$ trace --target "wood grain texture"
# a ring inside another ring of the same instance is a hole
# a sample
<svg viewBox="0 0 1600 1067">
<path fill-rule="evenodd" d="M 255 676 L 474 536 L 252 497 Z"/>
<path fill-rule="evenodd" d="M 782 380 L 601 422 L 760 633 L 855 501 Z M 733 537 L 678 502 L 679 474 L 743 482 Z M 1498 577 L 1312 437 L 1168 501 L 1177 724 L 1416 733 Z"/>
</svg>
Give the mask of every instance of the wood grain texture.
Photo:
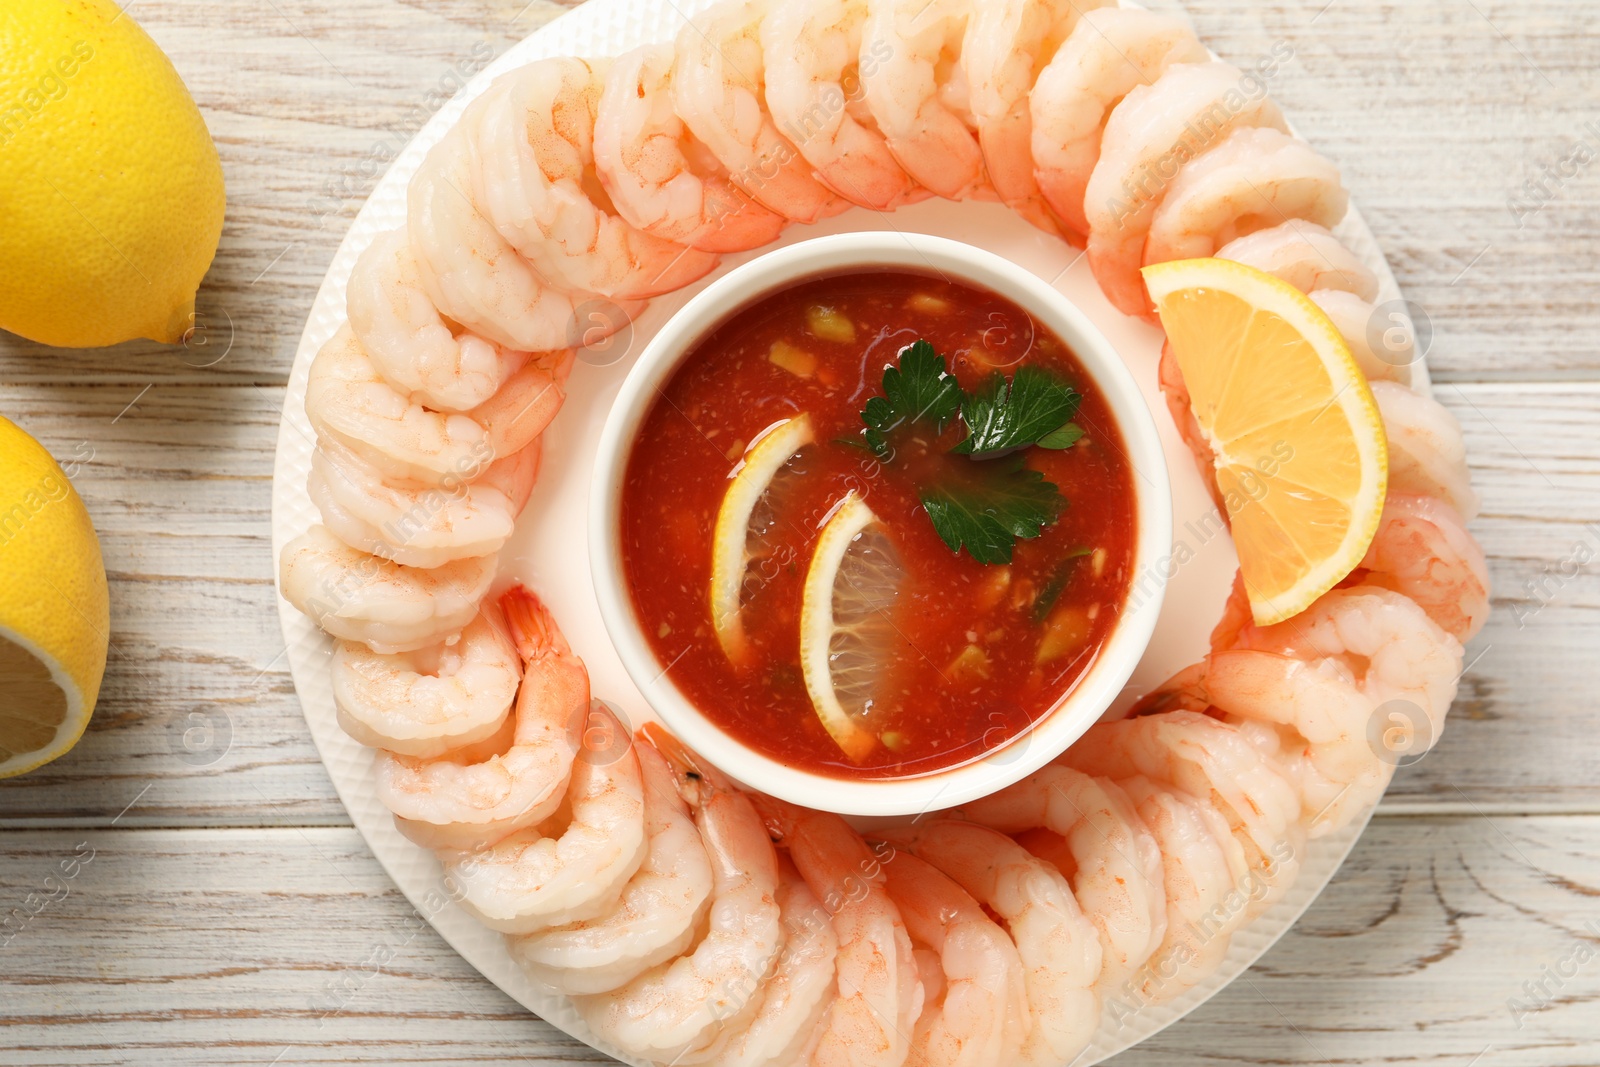
<svg viewBox="0 0 1600 1067">
<path fill-rule="evenodd" d="M 0 832 L 0 908 L 19 908 L 31 893 L 56 897 L 10 937 L 0 929 L 0 1059 L 8 1063 L 90 1065 L 161 1061 L 174 1064 L 588 1062 L 598 1055 L 547 1027 L 476 975 L 394 889 L 357 834 L 350 829 L 124 830 Z M 1581 1064 L 1600 1040 L 1600 929 L 1593 900 L 1600 894 L 1599 818 L 1379 818 L 1336 878 L 1297 926 L 1248 973 L 1186 1020 L 1118 1059 L 1120 1067 L 1176 1063 L 1465 1063 L 1492 1046 L 1500 1063 Z M 62 865 L 91 852 L 70 879 Z"/>
<path fill-rule="evenodd" d="M 0 945 L 0 1064 L 589 1062 L 600 1058 L 507 1001 L 418 921 L 353 831 L 311 744 L 282 656 L 268 527 L 272 458 L 284 385 L 305 314 L 339 239 L 386 163 L 462 78 L 564 8 L 546 0 L 139 0 L 132 13 L 175 60 L 219 142 L 230 194 L 220 255 L 199 297 L 202 331 L 185 349 L 136 344 L 72 353 L 0 336 L 0 410 L 42 440 L 69 469 L 99 528 L 111 578 L 115 645 L 100 706 L 86 739 L 65 759 L 0 787 L 0 917 L 35 893 L 66 893 Z M 1600 915 L 1600 742 L 1592 708 L 1600 683 L 1600 580 L 1590 559 L 1600 551 L 1600 303 L 1594 299 L 1600 226 L 1600 166 L 1552 180 L 1543 170 L 1584 141 L 1600 150 L 1599 25 L 1586 1 L 1193 0 L 1187 13 L 1217 52 L 1242 65 L 1289 47 L 1270 88 L 1302 132 L 1338 162 L 1408 295 L 1427 313 L 1438 394 L 1462 422 L 1485 507 L 1473 529 L 1489 553 L 1497 613 L 1476 641 L 1445 739 L 1421 764 L 1401 771 L 1353 858 L 1305 918 L 1263 962 L 1191 1018 L 1120 1058 L 1120 1062 L 1593 1064 L 1600 1042 L 1599 931 L 1582 924 Z M 81 840 L 96 853 L 71 881 L 47 883 Z"/>
</svg>

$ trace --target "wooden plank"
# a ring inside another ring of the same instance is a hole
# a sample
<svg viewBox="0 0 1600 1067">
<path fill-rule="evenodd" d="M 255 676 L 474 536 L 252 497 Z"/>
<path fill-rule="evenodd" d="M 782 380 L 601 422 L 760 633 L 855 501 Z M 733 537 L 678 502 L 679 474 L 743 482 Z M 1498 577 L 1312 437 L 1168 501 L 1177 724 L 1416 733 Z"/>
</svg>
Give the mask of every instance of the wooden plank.
<svg viewBox="0 0 1600 1067">
<path fill-rule="evenodd" d="M 132 1061 L 206 1064 L 367 1062 L 418 1063 L 595 1061 L 600 1057 L 537 1021 L 479 977 L 415 915 L 350 829 L 0 832 L 0 908 L 18 907 L 30 893 L 55 896 L 0 949 L 0 1039 L 11 1062 L 81 1066 Z M 1575 1064 L 1600 1041 L 1600 959 L 1572 960 L 1585 949 L 1600 957 L 1600 929 L 1584 929 L 1600 887 L 1600 820 L 1592 817 L 1450 818 L 1382 818 L 1369 829 L 1346 866 L 1301 922 L 1256 967 L 1191 1017 L 1117 1061 L 1124 1067 L 1181 1062 L 1464 1064 L 1490 1046 L 1503 1063 Z M 1542 981 L 1550 992 L 1536 1001 L 1522 985 Z M 61 866 L 91 852 L 70 879 Z"/>
<path fill-rule="evenodd" d="M 89 733 L 73 753 L 38 772 L 0 784 L 0 820 L 108 820 L 149 785 L 124 825 L 345 824 L 345 815 L 310 742 L 285 665 L 277 619 L 269 536 L 270 478 L 281 391 L 275 388 L 162 384 L 142 394 L 130 385 L 79 385 L 67 404 L 32 387 L 0 390 L 0 403 L 60 458 L 83 460 L 75 480 L 98 524 L 112 581 L 115 649 L 102 701 Z M 1594 444 L 1600 421 L 1600 386 L 1452 385 L 1441 386 L 1440 397 L 1461 420 L 1485 507 L 1474 529 L 1489 554 L 1497 598 L 1488 629 L 1473 643 L 1459 701 L 1438 750 L 1398 775 L 1386 802 L 1395 808 L 1600 811 L 1600 743 L 1585 714 L 1600 677 L 1592 650 L 1600 636 L 1600 577 L 1572 562 L 1585 544 L 1600 559 L 1600 529 L 1582 524 L 1600 515 L 1600 458 Z"/>
<path fill-rule="evenodd" d="M 85 737 L 69 756 L 30 775 L 0 784 L 3 817 L 108 820 L 139 794 L 141 803 L 126 818 L 171 822 L 346 822 L 310 741 L 287 668 L 277 610 L 269 520 L 272 465 L 282 389 L 161 384 L 142 394 L 134 386 L 76 384 L 66 397 L 46 397 L 38 387 L 0 389 L 0 406 L 65 464 L 97 525 L 111 586 L 113 646 L 97 712 Z"/>
</svg>

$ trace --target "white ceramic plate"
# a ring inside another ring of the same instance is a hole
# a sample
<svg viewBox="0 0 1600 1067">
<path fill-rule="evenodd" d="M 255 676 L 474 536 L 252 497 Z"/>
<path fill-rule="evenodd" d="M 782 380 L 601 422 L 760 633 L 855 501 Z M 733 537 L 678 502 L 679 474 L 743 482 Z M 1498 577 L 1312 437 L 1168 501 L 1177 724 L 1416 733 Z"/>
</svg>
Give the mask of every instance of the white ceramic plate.
<svg viewBox="0 0 1600 1067">
<path fill-rule="evenodd" d="M 1118 714 L 1172 673 L 1202 656 L 1236 569 L 1236 557 L 1183 444 L 1178 438 L 1155 383 L 1161 333 L 1114 311 L 1101 294 L 1079 252 L 1035 230 L 998 205 L 934 200 L 886 215 L 857 209 L 814 226 L 791 227 L 779 244 L 856 229 L 887 227 L 948 237 L 990 249 L 1031 270 L 1072 298 L 1116 347 L 1138 380 L 1161 428 L 1174 495 L 1174 569 L 1150 648 L 1111 714 Z M 501 558 L 501 581 L 522 580 L 550 602 L 565 633 L 589 667 L 595 696 L 606 700 L 636 727 L 653 717 L 608 641 L 590 578 L 586 530 L 590 478 L 603 418 L 642 343 L 707 280 L 654 302 L 626 335 L 575 369 L 565 407 L 548 433 L 540 483 Z M 311 358 L 343 321 L 346 279 L 356 258 L 376 234 L 403 224 L 405 187 L 424 155 L 495 75 L 537 59 L 563 55 L 615 55 L 649 41 L 668 39 L 711 0 L 659 5 L 646 0 L 590 0 L 513 47 L 478 75 L 417 134 L 372 193 L 334 257 L 309 316 L 288 385 L 277 448 L 273 497 L 273 554 L 319 519 L 304 489 L 314 438 L 302 405 Z M 372 752 L 347 736 L 337 724 L 328 671 L 331 642 L 281 596 L 279 607 L 293 677 L 314 742 L 354 823 L 403 893 L 461 955 L 518 1002 L 559 1028 L 615 1056 L 617 1052 L 594 1039 L 567 999 L 536 986 L 517 969 L 500 938 L 454 904 L 434 855 L 403 838 L 374 794 Z M 1106 1014 L 1093 1044 L 1074 1064 L 1087 1067 L 1162 1030 L 1224 987 L 1276 941 L 1319 894 L 1365 827 L 1366 817 L 1308 847 L 1297 883 L 1284 898 L 1233 937 L 1227 959 L 1209 981 L 1161 1004 L 1143 1005 L 1130 998 Z M 1382 280 L 1379 302 L 1399 298 L 1398 289 L 1364 221 L 1353 208 L 1338 232 Z M 727 258 L 714 277 L 760 251 Z"/>
</svg>

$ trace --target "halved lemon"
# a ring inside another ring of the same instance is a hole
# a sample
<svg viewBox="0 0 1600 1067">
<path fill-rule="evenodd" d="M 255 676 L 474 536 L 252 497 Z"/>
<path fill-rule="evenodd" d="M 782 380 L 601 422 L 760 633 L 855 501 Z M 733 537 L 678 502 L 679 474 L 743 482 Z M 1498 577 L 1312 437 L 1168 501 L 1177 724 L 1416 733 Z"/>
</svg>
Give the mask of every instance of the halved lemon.
<svg viewBox="0 0 1600 1067">
<path fill-rule="evenodd" d="M 8 420 L 0 416 L 0 680 L 5 690 L 0 702 L 0 778 L 8 778 L 47 763 L 69 751 L 84 732 L 97 699 L 107 659 L 110 621 L 108 587 L 99 544 L 86 508 L 63 470 L 40 444 Z"/>
<path fill-rule="evenodd" d="M 800 626 L 800 652 L 803 677 L 816 712 L 826 730 L 850 759 L 860 763 L 878 742 L 878 729 L 869 721 L 885 673 L 892 662 L 900 638 L 889 614 L 899 596 L 904 576 L 903 566 L 879 519 L 857 492 L 848 493 L 822 529 L 804 584 Z"/>
<path fill-rule="evenodd" d="M 742 615 L 752 563 L 765 556 L 763 542 L 775 519 L 770 503 L 774 481 L 797 452 L 815 440 L 813 425 L 808 415 L 802 414 L 771 426 L 749 446 L 722 501 L 714 529 L 710 603 L 714 631 L 726 655 L 736 664 L 743 662 L 749 651 Z"/>
<path fill-rule="evenodd" d="M 1192 412 L 1214 456 L 1217 486 L 1226 506 L 1254 619 L 1263 626 L 1293 617 L 1346 576 L 1362 559 L 1378 526 L 1387 486 L 1387 448 L 1381 417 L 1365 378 L 1331 319 L 1299 290 L 1264 272 L 1229 260 L 1197 259 L 1151 265 L 1142 271 L 1191 398 Z"/>
</svg>

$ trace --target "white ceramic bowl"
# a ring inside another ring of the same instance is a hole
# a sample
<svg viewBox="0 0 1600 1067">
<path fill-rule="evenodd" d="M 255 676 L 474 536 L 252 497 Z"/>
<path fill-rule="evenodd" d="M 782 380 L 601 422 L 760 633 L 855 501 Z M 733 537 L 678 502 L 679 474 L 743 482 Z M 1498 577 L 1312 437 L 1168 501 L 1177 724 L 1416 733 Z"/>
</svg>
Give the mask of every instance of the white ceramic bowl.
<svg viewBox="0 0 1600 1067">
<path fill-rule="evenodd" d="M 806 806 L 858 816 L 908 815 L 965 803 L 1016 782 L 1059 755 L 1103 714 L 1129 677 L 1145 649 L 1159 615 L 1167 570 L 1159 561 L 1172 548 L 1171 500 L 1164 458 L 1156 428 L 1138 388 L 1116 352 L 1078 308 L 1034 274 L 990 252 L 945 238 L 880 230 L 829 236 L 778 249 L 735 269 L 694 297 L 657 332 L 629 373 L 603 427 L 592 484 L 589 529 L 592 576 L 605 625 L 627 671 L 663 722 L 679 737 L 728 775 L 777 797 Z M 877 266 L 945 276 L 1005 295 L 1069 345 L 1113 411 L 1134 473 L 1136 524 L 1132 588 L 1139 587 L 1091 668 L 1071 691 L 1028 732 L 979 760 L 917 777 L 847 780 L 796 769 L 750 749 L 704 716 L 676 686 L 641 630 L 622 567 L 620 511 L 625 469 L 638 430 L 661 389 L 701 339 L 744 306 L 806 278 Z"/>
</svg>

